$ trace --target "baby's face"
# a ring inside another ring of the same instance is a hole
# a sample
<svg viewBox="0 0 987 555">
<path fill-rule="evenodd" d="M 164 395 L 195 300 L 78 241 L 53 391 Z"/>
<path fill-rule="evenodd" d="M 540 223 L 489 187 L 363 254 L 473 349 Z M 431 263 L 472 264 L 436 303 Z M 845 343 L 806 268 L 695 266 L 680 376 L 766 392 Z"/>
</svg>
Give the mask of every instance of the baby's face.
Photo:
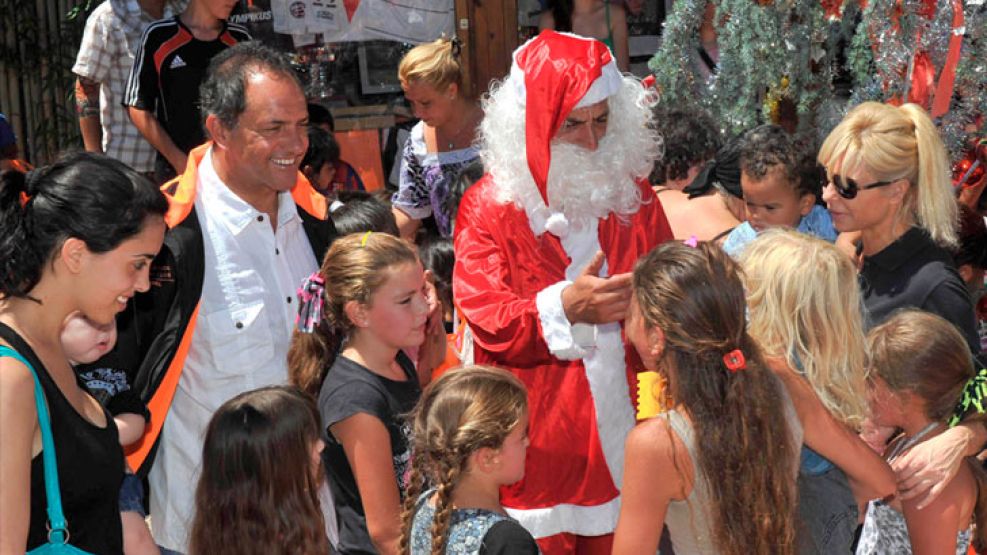
<svg viewBox="0 0 987 555">
<path fill-rule="evenodd" d="M 64 323 L 61 338 L 63 350 L 68 359 L 77 364 L 94 362 L 111 350 L 114 346 L 117 338 L 117 332 L 115 322 L 104 325 L 97 325 L 80 313 L 76 312 L 69 316 Z"/>
<path fill-rule="evenodd" d="M 781 169 L 772 169 L 762 179 L 756 180 L 746 172 L 741 173 L 741 186 L 743 190 L 747 219 L 757 233 L 767 228 L 780 226 L 793 228 L 798 226 L 802 217 L 810 212 L 814 200 L 811 195 L 801 196 L 785 178 Z"/>
</svg>

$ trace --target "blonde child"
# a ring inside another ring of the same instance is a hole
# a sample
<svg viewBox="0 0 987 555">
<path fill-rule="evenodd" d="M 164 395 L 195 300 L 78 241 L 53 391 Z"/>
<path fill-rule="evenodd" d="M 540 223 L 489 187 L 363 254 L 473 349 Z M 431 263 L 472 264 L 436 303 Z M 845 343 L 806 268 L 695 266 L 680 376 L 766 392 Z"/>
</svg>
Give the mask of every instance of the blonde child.
<svg viewBox="0 0 987 555">
<path fill-rule="evenodd" d="M 895 492 L 895 477 L 889 466 L 860 439 L 855 432 L 866 413 L 866 352 L 855 267 L 836 247 L 820 239 L 785 229 L 766 230 L 747 247 L 740 259 L 748 298 L 750 333 L 762 347 L 768 366 L 786 386 L 804 429 L 799 478 L 799 507 L 804 529 L 799 537 L 805 553 L 848 553 L 851 549 L 860 510 L 869 500 L 882 498 Z"/>
<path fill-rule="evenodd" d="M 143 434 L 149 414 L 144 403 L 128 384 L 126 375 L 123 371 L 104 367 L 86 369 L 80 376 L 90 391 L 107 409 L 113 416 L 118 432 L 121 446 L 125 447 L 139 440 Z M 81 312 L 74 312 L 67 317 L 63 324 L 60 338 L 63 352 L 74 366 L 93 363 L 111 351 L 116 343 L 117 333 L 115 322 L 104 325 L 99 325 L 85 317 Z M 128 468 L 121 486 L 120 497 L 120 506 L 124 545 L 124 554 L 129 555 L 152 555 L 160 553 L 145 522 L 146 515 L 143 508 L 143 487 L 140 480 Z"/>
<path fill-rule="evenodd" d="M 512 374 L 492 367 L 471 366 L 444 373 L 425 392 L 413 416 L 414 456 L 402 520 L 401 552 L 414 555 L 473 554 L 538 554 L 538 547 L 530 534 L 507 514 L 500 504 L 499 489 L 523 479 L 527 445 L 527 395 L 523 384 Z M 421 494 L 421 487 L 426 480 L 435 487 Z"/>
<path fill-rule="evenodd" d="M 889 462 L 956 425 L 977 409 L 982 413 L 987 393 L 987 370 L 976 371 L 963 337 L 954 326 L 942 318 L 930 313 L 911 309 L 896 313 L 883 324 L 872 329 L 868 336 L 873 372 L 870 400 L 872 418 L 877 425 L 901 428 L 904 432 L 889 444 L 884 454 Z M 858 555 L 893 553 L 899 554 L 966 553 L 972 537 L 971 520 L 976 522 L 976 534 L 971 541 L 979 553 L 987 548 L 987 477 L 976 458 L 970 457 L 935 500 L 919 510 L 919 500 L 898 498 L 870 502 L 857 551 Z"/>
<path fill-rule="evenodd" d="M 325 554 L 329 550 L 317 490 L 323 478 L 319 457 L 324 445 L 320 435 L 319 414 L 311 397 L 294 387 L 271 386 L 240 394 L 224 403 L 213 416 L 206 431 L 203 449 L 202 470 L 196 490 L 194 518 L 190 529 L 189 555 L 215 555 L 219 554 L 262 555 Z"/>
<path fill-rule="evenodd" d="M 288 354 L 292 382 L 307 391 L 317 391 L 325 448 L 323 459 L 336 511 L 339 532 L 337 552 L 341 554 L 364 553 L 397 554 L 400 535 L 401 494 L 410 460 L 410 431 L 403 417 L 415 407 L 421 394 L 418 373 L 403 349 L 418 348 L 425 341 L 427 327 L 437 327 L 440 348 L 445 349 L 441 316 L 429 323 L 425 273 L 411 245 L 392 235 L 371 232 L 345 236 L 333 242 L 319 272 L 307 280 L 302 297 L 299 326 Z"/>
<path fill-rule="evenodd" d="M 802 435 L 800 423 L 782 384 L 765 365 L 758 347 L 746 330 L 744 293 L 736 263 L 717 246 L 704 242 L 693 248 L 678 242 L 663 243 L 638 262 L 633 275 L 633 289 L 625 333 L 649 370 L 657 370 L 666 380 L 673 408 L 634 427 L 626 442 L 622 503 L 614 541 L 614 555 L 656 553 L 663 525 L 667 525 L 675 554 L 796 554 L 796 475 Z"/>
<path fill-rule="evenodd" d="M 814 160 L 808 160 L 801 156 L 794 140 L 785 130 L 776 125 L 762 125 L 747 132 L 741 139 L 740 163 L 741 169 L 741 186 L 746 209 L 746 221 L 734 228 L 723 243 L 724 251 L 737 258 L 760 231 L 773 227 L 787 227 L 834 242 L 837 236 L 830 214 L 825 208 L 815 203 L 821 195 L 822 176 Z"/>
</svg>

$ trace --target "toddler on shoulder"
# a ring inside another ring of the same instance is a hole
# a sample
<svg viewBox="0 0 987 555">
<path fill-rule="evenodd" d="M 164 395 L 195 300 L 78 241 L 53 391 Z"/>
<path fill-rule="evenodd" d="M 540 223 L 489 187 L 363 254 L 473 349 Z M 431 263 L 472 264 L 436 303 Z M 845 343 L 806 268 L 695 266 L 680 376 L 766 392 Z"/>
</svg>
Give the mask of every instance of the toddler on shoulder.
<svg viewBox="0 0 987 555">
<path fill-rule="evenodd" d="M 102 366 L 98 368 L 86 368 L 78 374 L 92 395 L 103 404 L 113 416 L 121 446 L 126 447 L 136 442 L 142 437 L 150 415 L 146 406 L 137 393 L 129 387 L 126 372 Z M 111 351 L 116 344 L 117 332 L 115 321 L 105 325 L 98 325 L 79 312 L 74 312 L 67 317 L 63 324 L 60 338 L 64 354 L 74 366 L 85 365 L 95 362 Z M 128 467 L 125 474 L 120 493 L 120 507 L 125 555 L 152 555 L 160 552 L 153 539 L 145 521 L 146 515 L 143 508 L 143 487 L 139 478 Z"/>
</svg>

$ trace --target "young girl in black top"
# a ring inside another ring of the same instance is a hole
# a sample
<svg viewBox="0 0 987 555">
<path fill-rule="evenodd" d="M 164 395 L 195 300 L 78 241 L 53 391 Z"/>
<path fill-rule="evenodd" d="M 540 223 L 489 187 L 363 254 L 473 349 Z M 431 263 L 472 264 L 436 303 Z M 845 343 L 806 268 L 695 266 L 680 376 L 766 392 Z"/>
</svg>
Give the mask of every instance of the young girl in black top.
<svg viewBox="0 0 987 555">
<path fill-rule="evenodd" d="M 79 153 L 26 175 L 7 171 L 0 181 L 0 342 L 29 360 L 39 379 L 49 410 L 57 461 L 61 497 L 71 544 L 88 552 L 113 555 L 123 551 L 118 501 L 125 466 L 112 417 L 80 386 L 59 341 L 65 317 L 77 310 L 97 324 L 110 324 L 135 293 L 149 289 L 148 269 L 163 240 L 167 200 L 155 186 L 120 162 L 99 155 Z M 40 433 L 32 374 L 20 361 L 4 356 L 0 360 L 0 482 L 0 553 L 20 553 L 37 548 L 48 540 L 47 520 Z"/>
<path fill-rule="evenodd" d="M 367 232 L 339 238 L 331 247 L 319 272 L 307 280 L 303 288 L 299 326 L 289 352 L 289 367 L 293 381 L 304 389 L 319 392 L 319 406 L 326 445 L 323 456 L 339 524 L 339 542 L 335 549 L 340 554 L 397 553 L 400 533 L 401 492 L 410 458 L 408 425 L 402 417 L 413 409 L 420 395 L 419 371 L 426 375 L 432 366 L 429 346 L 421 349 L 418 369 L 403 350 L 421 348 L 427 337 L 438 337 L 439 360 L 444 352 L 444 332 L 439 311 L 430 312 L 424 271 L 411 245 L 389 234 Z"/>
<path fill-rule="evenodd" d="M 464 555 L 537 555 L 538 547 L 530 533 L 507 515 L 500 503 L 499 489 L 523 479 L 527 445 L 527 393 L 522 383 L 513 375 L 503 370 L 482 366 L 471 366 L 446 372 L 427 389 L 415 412 L 413 421 L 414 457 L 405 504 L 401 552 L 417 555 L 454 553 Z M 425 476 L 436 488 L 419 495 Z"/>
</svg>

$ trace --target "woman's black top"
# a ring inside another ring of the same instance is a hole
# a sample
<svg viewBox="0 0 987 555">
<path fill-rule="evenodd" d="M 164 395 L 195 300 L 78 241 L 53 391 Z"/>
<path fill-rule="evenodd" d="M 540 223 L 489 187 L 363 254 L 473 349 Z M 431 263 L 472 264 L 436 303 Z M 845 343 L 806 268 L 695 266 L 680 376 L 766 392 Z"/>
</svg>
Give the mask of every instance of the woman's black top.
<svg viewBox="0 0 987 555">
<path fill-rule="evenodd" d="M 868 318 L 867 327 L 875 326 L 887 320 L 896 310 L 904 308 L 917 308 L 940 316 L 954 324 L 966 339 L 973 354 L 981 352 L 973 304 L 966 287 L 955 267 L 952 255 L 945 249 L 934 242 L 926 231 L 917 227 L 913 227 L 881 251 L 865 258 L 858 278 Z"/>
<path fill-rule="evenodd" d="M 124 460 L 117 430 L 111 415 L 103 409 L 107 425 L 101 429 L 85 419 L 69 404 L 33 350 L 12 328 L 0 323 L 0 336 L 16 351 L 29 361 L 37 374 L 47 401 L 57 461 L 58 473 L 63 510 L 68 526 L 70 544 L 90 553 L 105 555 L 123 554 L 122 526 L 119 510 L 119 495 L 124 473 Z M 47 542 L 47 505 L 43 459 L 40 452 L 31 462 L 30 518 L 27 546 L 28 552 Z"/>
</svg>

